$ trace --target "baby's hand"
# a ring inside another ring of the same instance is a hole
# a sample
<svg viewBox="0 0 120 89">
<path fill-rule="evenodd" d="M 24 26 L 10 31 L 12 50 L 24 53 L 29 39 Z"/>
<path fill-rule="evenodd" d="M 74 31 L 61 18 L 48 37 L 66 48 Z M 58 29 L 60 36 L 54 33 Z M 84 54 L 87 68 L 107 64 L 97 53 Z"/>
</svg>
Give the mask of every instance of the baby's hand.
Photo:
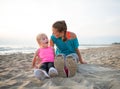
<svg viewBox="0 0 120 89">
<path fill-rule="evenodd" d="M 34 66 L 31 66 L 31 68 L 34 68 Z"/>
</svg>

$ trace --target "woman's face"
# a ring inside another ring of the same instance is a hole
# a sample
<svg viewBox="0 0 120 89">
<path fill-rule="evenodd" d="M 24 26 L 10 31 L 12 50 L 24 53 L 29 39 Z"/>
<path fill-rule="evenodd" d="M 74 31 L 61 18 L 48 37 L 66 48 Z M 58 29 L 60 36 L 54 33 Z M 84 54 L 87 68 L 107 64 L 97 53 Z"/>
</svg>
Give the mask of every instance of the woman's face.
<svg viewBox="0 0 120 89">
<path fill-rule="evenodd" d="M 57 32 L 59 31 L 55 28 L 52 28 L 53 35 L 57 38 L 62 37 L 64 34 L 64 32 Z"/>
</svg>

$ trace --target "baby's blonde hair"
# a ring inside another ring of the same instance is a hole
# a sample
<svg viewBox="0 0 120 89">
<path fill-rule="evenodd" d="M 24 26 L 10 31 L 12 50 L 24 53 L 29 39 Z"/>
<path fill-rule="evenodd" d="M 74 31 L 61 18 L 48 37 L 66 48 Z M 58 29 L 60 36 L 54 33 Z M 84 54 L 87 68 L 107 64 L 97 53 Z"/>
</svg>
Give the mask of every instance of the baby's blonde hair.
<svg viewBox="0 0 120 89">
<path fill-rule="evenodd" d="M 45 36 L 46 37 L 48 36 L 44 33 L 39 33 L 36 37 L 37 42 L 40 44 L 40 42 L 41 38 Z"/>
</svg>

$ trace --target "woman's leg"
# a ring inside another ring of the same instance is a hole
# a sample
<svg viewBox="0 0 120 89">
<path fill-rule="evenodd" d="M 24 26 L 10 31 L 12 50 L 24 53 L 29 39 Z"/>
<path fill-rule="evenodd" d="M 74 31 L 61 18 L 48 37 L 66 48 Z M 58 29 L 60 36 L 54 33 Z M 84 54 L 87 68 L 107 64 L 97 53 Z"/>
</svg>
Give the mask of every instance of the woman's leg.
<svg viewBox="0 0 120 89">
<path fill-rule="evenodd" d="M 77 70 L 77 67 L 78 57 L 75 53 L 71 53 L 73 54 L 70 54 L 66 56 L 66 66 L 68 69 L 68 77 L 71 77 L 75 75 Z"/>
<path fill-rule="evenodd" d="M 73 59 L 77 64 L 79 60 L 79 59 L 78 55 L 76 53 L 72 53 L 68 55 L 67 54 L 66 58 L 70 56 L 74 58 Z"/>
<path fill-rule="evenodd" d="M 56 68 L 58 72 L 58 76 L 62 77 L 66 77 L 66 73 L 64 69 L 65 63 L 64 64 L 65 60 L 64 62 L 65 57 L 64 54 L 60 54 L 56 56 L 55 59 L 54 63 L 55 67 Z"/>
</svg>

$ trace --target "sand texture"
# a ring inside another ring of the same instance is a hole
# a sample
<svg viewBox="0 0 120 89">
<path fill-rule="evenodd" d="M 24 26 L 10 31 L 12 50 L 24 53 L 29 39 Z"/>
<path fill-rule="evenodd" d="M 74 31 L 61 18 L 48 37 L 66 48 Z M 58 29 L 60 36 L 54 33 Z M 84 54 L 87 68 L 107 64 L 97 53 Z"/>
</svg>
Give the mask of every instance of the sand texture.
<svg viewBox="0 0 120 89">
<path fill-rule="evenodd" d="M 82 50 L 81 49 L 81 54 L 88 64 L 78 64 L 77 72 L 75 76 L 70 78 L 67 78 L 57 77 L 49 79 L 45 79 L 44 81 L 41 81 L 35 78 L 33 74 L 33 69 L 31 69 L 31 62 L 33 57 L 33 53 L 27 54 L 20 53 L 14 54 L 4 55 L 0 55 L 0 89 L 120 89 L 120 46 L 118 45 L 119 46 L 114 46 L 98 48 L 93 48 Z"/>
</svg>

